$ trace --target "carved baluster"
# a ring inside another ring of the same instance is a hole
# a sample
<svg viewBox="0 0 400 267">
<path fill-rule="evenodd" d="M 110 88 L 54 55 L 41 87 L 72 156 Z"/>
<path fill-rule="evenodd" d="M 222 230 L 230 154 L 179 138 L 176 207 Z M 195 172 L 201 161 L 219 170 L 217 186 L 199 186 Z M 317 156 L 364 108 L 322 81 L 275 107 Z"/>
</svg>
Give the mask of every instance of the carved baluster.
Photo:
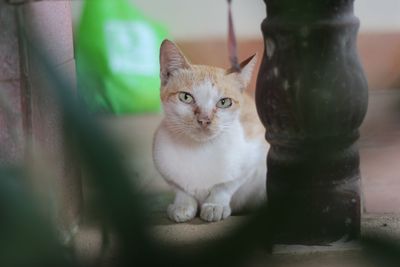
<svg viewBox="0 0 400 267">
<path fill-rule="evenodd" d="M 353 15 L 353 0 L 314 0 L 302 1 L 280 0 L 265 0 L 267 7 L 267 17 L 262 24 L 262 29 L 266 48 L 258 77 L 256 96 L 257 108 L 262 121 L 266 127 L 266 139 L 272 144 L 267 159 L 268 168 L 267 185 L 269 207 L 272 211 L 275 243 L 324 244 L 347 236 L 351 239 L 359 237 L 360 227 L 360 189 L 359 152 L 355 143 L 359 135 L 358 129 L 365 115 L 368 97 L 366 80 L 359 62 L 356 49 L 356 37 L 360 21 Z"/>
</svg>

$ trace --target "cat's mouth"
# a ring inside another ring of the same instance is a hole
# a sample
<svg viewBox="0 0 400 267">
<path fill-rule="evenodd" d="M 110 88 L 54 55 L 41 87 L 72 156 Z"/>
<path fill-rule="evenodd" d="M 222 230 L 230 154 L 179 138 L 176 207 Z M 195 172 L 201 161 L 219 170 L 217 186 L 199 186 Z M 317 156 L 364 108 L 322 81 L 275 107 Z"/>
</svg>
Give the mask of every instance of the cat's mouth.
<svg viewBox="0 0 400 267">
<path fill-rule="evenodd" d="M 198 126 L 200 127 L 196 127 L 196 131 L 201 134 L 208 135 L 213 135 L 214 133 L 213 129 L 210 127 L 206 127 Z"/>
<path fill-rule="evenodd" d="M 199 126 L 198 128 L 197 126 L 197 130 L 201 132 L 211 132 L 211 128 L 209 127 L 203 127 Z"/>
<path fill-rule="evenodd" d="M 214 138 L 218 135 L 217 132 L 210 127 L 197 127 L 192 131 L 191 136 L 192 138 L 197 141 L 202 141 L 202 142 L 210 140 Z"/>
</svg>

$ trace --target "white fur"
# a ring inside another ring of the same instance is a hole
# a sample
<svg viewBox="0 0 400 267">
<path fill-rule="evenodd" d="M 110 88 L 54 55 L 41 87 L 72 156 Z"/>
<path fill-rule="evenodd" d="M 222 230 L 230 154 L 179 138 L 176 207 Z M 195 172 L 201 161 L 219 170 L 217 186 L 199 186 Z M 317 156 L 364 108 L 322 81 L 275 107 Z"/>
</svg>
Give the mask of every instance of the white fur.
<svg viewBox="0 0 400 267">
<path fill-rule="evenodd" d="M 269 144 L 262 140 L 252 140 L 246 139 L 243 128 L 239 120 L 239 111 L 219 109 L 214 116 L 218 116 L 218 125 L 214 125 L 207 131 L 203 131 L 197 122 L 192 109 L 186 104 L 178 101 L 172 103 L 168 102 L 164 103 L 165 117 L 157 131 L 154 139 L 153 154 L 155 166 L 168 183 L 172 185 L 177 193 L 174 203 L 170 205 L 167 212 L 170 218 L 177 222 L 182 222 L 192 219 L 196 214 L 197 210 L 200 210 L 200 217 L 207 221 L 216 221 L 227 218 L 232 212 L 239 212 L 245 209 L 259 205 L 266 199 L 266 156 Z M 196 85 L 193 95 L 202 112 L 210 112 L 221 97 L 209 81 Z"/>
</svg>

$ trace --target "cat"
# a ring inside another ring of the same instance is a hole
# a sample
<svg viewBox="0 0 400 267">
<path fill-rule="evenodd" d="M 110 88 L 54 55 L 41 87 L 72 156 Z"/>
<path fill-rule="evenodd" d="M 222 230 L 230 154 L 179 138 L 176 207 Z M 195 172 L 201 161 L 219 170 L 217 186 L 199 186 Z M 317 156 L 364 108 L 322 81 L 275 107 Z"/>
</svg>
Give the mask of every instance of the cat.
<svg viewBox="0 0 400 267">
<path fill-rule="evenodd" d="M 265 130 L 258 117 L 253 99 L 244 92 L 250 81 L 256 61 L 256 55 L 242 62 L 240 72 L 209 66 L 191 64 L 176 45 L 168 40 L 164 40 L 160 48 L 160 74 L 161 82 L 160 95 L 164 113 L 164 117 L 154 135 L 153 156 L 155 167 L 176 193 L 174 202 L 167 207 L 167 216 L 175 222 L 185 222 L 191 220 L 199 213 L 201 219 L 210 222 L 220 221 L 235 213 L 242 212 L 260 205 L 266 200 L 266 157 L 269 146 L 264 137 Z"/>
</svg>

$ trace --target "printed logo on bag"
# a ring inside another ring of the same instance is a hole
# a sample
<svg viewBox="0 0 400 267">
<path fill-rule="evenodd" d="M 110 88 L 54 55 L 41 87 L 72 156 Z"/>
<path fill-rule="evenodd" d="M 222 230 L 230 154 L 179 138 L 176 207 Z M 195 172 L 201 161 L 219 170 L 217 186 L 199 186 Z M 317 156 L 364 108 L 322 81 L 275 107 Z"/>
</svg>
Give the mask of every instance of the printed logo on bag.
<svg viewBox="0 0 400 267">
<path fill-rule="evenodd" d="M 106 22 L 105 26 L 106 48 L 112 71 L 116 73 L 128 74 L 153 75 L 158 75 L 158 54 L 154 51 L 158 51 L 156 35 L 149 24 L 138 21 L 127 21 L 114 20 Z"/>
</svg>

